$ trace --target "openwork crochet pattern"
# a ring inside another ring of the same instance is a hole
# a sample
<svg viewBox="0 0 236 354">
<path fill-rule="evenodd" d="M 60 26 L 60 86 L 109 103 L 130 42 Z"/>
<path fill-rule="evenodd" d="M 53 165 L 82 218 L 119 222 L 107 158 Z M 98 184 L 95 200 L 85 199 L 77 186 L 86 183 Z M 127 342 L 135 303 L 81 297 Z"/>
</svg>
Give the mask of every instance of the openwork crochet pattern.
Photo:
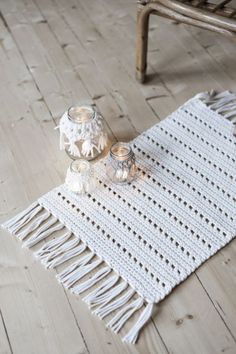
<svg viewBox="0 0 236 354">
<path fill-rule="evenodd" d="M 65 185 L 60 186 L 45 195 L 24 212 L 4 225 L 8 229 L 24 242 L 24 246 L 31 247 L 61 229 L 65 233 L 55 239 L 51 239 L 36 252 L 37 256 L 47 268 L 55 267 L 73 258 L 74 263 L 65 265 L 65 269 L 58 275 L 58 280 L 76 294 L 92 289 L 84 299 L 90 307 L 97 306 L 93 312 L 102 318 L 114 312 L 114 316 L 107 325 L 117 333 L 134 312 L 143 307 L 139 319 L 123 339 L 134 344 L 140 330 L 151 316 L 154 303 L 158 303 L 175 287 L 211 256 L 233 239 L 236 229 L 236 139 L 234 135 L 235 96 L 228 93 L 219 95 L 202 94 L 189 101 L 166 119 L 145 132 L 131 142 L 138 168 L 138 177 L 130 184 L 123 186 L 113 184 L 106 175 L 105 169 L 106 159 L 96 164 L 95 168 L 98 178 L 98 187 L 94 192 L 81 197 L 70 192 Z M 98 273 L 85 280 L 81 278 L 96 268 Z M 84 253 L 87 248 L 90 252 Z"/>
</svg>

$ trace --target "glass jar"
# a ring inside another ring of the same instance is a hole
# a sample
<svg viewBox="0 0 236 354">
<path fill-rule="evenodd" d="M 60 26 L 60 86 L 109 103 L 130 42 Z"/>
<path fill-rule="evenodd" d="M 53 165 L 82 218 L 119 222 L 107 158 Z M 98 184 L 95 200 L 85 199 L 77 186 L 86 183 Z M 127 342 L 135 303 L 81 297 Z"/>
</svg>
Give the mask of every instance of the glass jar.
<svg viewBox="0 0 236 354">
<path fill-rule="evenodd" d="M 106 172 L 108 176 L 114 183 L 123 184 L 131 182 L 136 176 L 137 170 L 135 163 L 135 156 L 129 144 L 123 142 L 119 142 L 112 145 L 109 156 L 107 160 L 106 168 Z"/>
<path fill-rule="evenodd" d="M 60 148 L 66 151 L 71 159 L 82 159 L 91 160 L 96 158 L 104 149 L 107 145 L 108 140 L 103 122 L 103 118 L 99 112 L 92 106 L 85 105 L 83 106 L 71 106 L 63 115 L 59 123 L 60 135 Z"/>
<path fill-rule="evenodd" d="M 97 184 L 96 180 L 94 176 L 94 170 L 91 164 L 86 160 L 85 160 L 79 159 L 81 160 L 74 160 L 70 165 L 67 171 L 65 182 L 69 190 L 76 193 L 80 194 L 84 194 L 90 192 L 95 188 Z"/>
</svg>

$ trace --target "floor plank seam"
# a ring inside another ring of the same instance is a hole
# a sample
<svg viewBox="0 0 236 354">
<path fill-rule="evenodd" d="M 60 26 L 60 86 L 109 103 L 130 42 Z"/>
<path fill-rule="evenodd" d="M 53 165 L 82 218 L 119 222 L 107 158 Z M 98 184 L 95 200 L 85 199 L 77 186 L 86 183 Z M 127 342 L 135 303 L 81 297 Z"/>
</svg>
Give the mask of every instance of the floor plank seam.
<svg viewBox="0 0 236 354">
<path fill-rule="evenodd" d="M 63 290 L 67 299 L 68 303 L 72 313 L 77 327 L 79 331 L 84 342 L 84 344 L 86 348 L 88 354 L 90 354 L 90 352 L 84 335 L 80 327 L 77 319 L 73 308 L 70 301 L 67 292 L 66 294 L 66 290 L 63 286 Z"/>
<path fill-rule="evenodd" d="M 195 274 L 197 278 L 205 292 L 210 301 L 214 307 L 216 311 L 220 317 L 225 326 L 229 332 L 235 343 L 236 343 L 236 338 L 235 336 L 227 324 L 225 320 L 221 314 L 218 309 L 215 305 L 214 302 L 211 297 L 207 290 L 203 284 L 196 270 Z"/>
<path fill-rule="evenodd" d="M 6 336 L 10 350 L 11 354 L 13 354 L 13 352 L 9 336 L 6 326 L 5 321 L 3 317 L 3 315 L 1 309 L 0 310 L 0 315 L 3 325 Z"/>
<path fill-rule="evenodd" d="M 44 19 L 51 33 L 55 39 L 55 40 L 62 49 L 71 66 L 71 67 L 79 77 L 79 78 L 85 89 L 87 93 L 89 98 L 94 101 L 98 100 L 106 95 L 104 94 L 103 94 L 92 96 L 89 91 L 89 90 L 86 85 L 86 84 L 80 75 L 79 72 L 74 65 L 71 60 L 65 49 L 65 45 L 63 48 L 60 43 L 57 36 L 54 32 L 50 24 L 45 18 L 41 10 L 35 2 L 36 1 L 32 0 L 41 15 Z M 47 104 L 46 105 L 50 113 L 55 124 L 56 126 L 57 124 L 57 120 L 61 117 L 53 117 Z M 115 135 L 115 133 L 109 125 L 107 121 L 106 120 L 106 124 L 112 135 Z M 123 112 L 121 108 L 113 96 L 110 94 L 113 98 L 117 105 L 121 110 L 121 112 Z M 77 40 L 84 48 L 86 51 L 86 49 L 76 36 L 75 36 Z M 68 25 L 65 21 L 65 20 L 62 15 L 61 17 L 64 22 Z M 136 132 L 134 125 L 132 125 L 132 126 Z M 130 122 L 131 124 L 131 120 L 127 117 Z M 44 98 L 44 102 L 46 103 L 45 100 Z M 72 33 L 75 35 L 73 32 Z"/>
<path fill-rule="evenodd" d="M 151 320 L 158 334 L 165 349 L 167 354 L 171 354 L 171 353 L 168 348 L 167 345 L 161 335 L 159 330 L 158 329 L 158 328 L 153 318 L 151 318 Z"/>
</svg>

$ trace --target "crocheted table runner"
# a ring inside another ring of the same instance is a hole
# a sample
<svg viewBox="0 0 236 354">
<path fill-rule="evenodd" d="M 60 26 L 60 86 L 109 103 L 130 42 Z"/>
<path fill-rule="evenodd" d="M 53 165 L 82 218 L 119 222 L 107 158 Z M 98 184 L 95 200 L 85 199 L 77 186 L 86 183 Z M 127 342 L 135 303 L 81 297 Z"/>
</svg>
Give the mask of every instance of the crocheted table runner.
<svg viewBox="0 0 236 354">
<path fill-rule="evenodd" d="M 66 185 L 61 185 L 45 195 L 23 212 L 2 226 L 22 240 L 25 247 L 36 247 L 35 254 L 47 268 L 61 267 L 57 276 L 58 280 L 75 294 L 85 293 L 83 299 L 101 319 L 110 315 L 107 326 L 117 333 L 137 310 L 141 314 L 122 340 L 133 344 L 137 339 L 140 330 L 151 316 L 154 304 L 165 298 L 167 294 L 205 261 L 234 237 L 236 228 L 236 139 L 233 135 L 236 111 L 235 95 L 226 92 L 222 94 L 201 94 L 192 99 L 162 122 L 154 126 L 133 140 L 131 144 L 136 156 L 139 174 L 137 179 L 130 184 L 123 186 L 113 184 L 107 177 L 105 171 L 106 159 L 96 164 L 95 169 L 98 177 L 99 185 L 95 191 L 84 196 L 79 196 L 67 190 Z"/>
</svg>

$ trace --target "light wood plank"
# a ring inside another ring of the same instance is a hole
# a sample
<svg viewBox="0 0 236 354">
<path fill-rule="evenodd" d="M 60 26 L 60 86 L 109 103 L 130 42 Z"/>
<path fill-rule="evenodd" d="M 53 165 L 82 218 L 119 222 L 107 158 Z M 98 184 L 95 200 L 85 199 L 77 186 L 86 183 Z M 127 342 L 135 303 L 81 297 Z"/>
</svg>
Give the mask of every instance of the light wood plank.
<svg viewBox="0 0 236 354">
<path fill-rule="evenodd" d="M 212 258 L 207 262 L 206 266 L 200 267 L 196 273 L 200 280 L 207 293 L 227 327 L 230 331 L 232 336 L 236 339 L 236 295 L 235 297 L 236 289 L 236 279 L 235 275 L 236 263 L 236 239 L 227 246 L 219 252 Z"/>
<path fill-rule="evenodd" d="M 20 353 L 24 352 L 28 353 L 63 353 L 67 350 L 84 349 L 84 343 L 81 337 L 73 315 L 70 310 L 67 299 L 62 288 L 55 282 L 53 274 L 49 272 L 45 276 L 44 271 L 32 256 L 29 251 L 21 250 L 19 243 L 1 230 L 1 246 L 0 250 L 1 268 L 1 283 L 0 302 L 12 347 L 14 353 Z M 21 193 L 16 193 L 20 185 L 18 175 L 22 173 L 17 169 L 15 162 L 13 163 L 11 153 L 0 147 L 3 152 L 8 166 L 8 171 L 5 182 L 1 184 L 1 194 L 4 198 L 1 202 L 1 210 L 12 209 L 16 208 L 18 211 L 18 205 L 29 203 L 29 199 L 22 198 Z M 17 187 L 14 194 L 14 208 L 7 203 L 12 199 L 7 195 L 11 195 L 15 185 Z M 66 328 L 69 336 L 75 336 L 75 341 L 73 342 L 64 338 Z M 1 124 L 1 146 L 5 142 L 3 137 L 6 133 Z M 34 158 L 28 151 L 27 156 L 29 161 Z M 33 174 L 31 174 L 31 181 L 34 185 L 34 189 L 37 189 L 33 179 Z M 32 279 L 36 279 L 37 285 L 33 283 Z M 38 178 L 40 174 L 35 173 L 35 177 Z M 32 139 L 36 137 L 32 132 Z M 34 128 L 35 134 L 39 131 Z M 17 138 L 17 133 L 12 135 Z M 64 327 L 66 322 L 69 327 Z M 48 291 L 50 285 L 50 297 Z"/>
<path fill-rule="evenodd" d="M 156 325 L 170 353 L 199 353 L 203 354 L 227 352 L 231 354 L 235 353 L 236 347 L 234 339 L 217 312 L 209 299 L 204 289 L 201 286 L 194 275 L 189 277 L 186 281 L 177 287 L 172 294 L 165 299 L 160 305 L 160 310 L 155 319 Z"/>
<path fill-rule="evenodd" d="M 127 74 L 108 45 L 99 31 L 88 20 L 87 15 L 80 6 L 79 11 L 75 11 L 72 7 L 77 5 L 72 1 L 65 2 L 60 0 L 55 1 L 58 5 L 60 12 L 63 13 L 68 26 L 73 31 L 75 35 L 85 46 L 88 54 L 91 58 L 96 58 L 97 68 L 101 71 L 103 82 L 110 91 L 119 101 L 119 103 L 128 115 L 135 126 L 137 131 L 140 132 L 152 125 L 154 121 L 157 121 L 157 117 L 147 104 L 136 84 Z M 84 37 L 84 32 L 87 35 Z"/>
<path fill-rule="evenodd" d="M 1 309 L 0 310 L 0 353 L 3 354 L 13 354 L 10 342 L 10 340 L 5 323 Z"/>
<path fill-rule="evenodd" d="M 87 350 L 66 296 L 62 288 L 56 283 L 52 272 L 45 272 L 32 256 L 29 251 L 21 250 L 19 243 L 1 230 L 1 245 L 0 249 L 1 269 L 1 285 L 0 298 L 1 308 L 11 342 L 13 353 L 64 353 L 78 350 L 85 353 Z M 27 101 L 21 97 L 21 105 L 18 106 L 18 98 L 16 93 L 9 90 L 11 94 L 11 98 L 14 102 L 15 114 L 11 115 L 11 105 L 5 107 L 5 114 L 1 115 L 0 134 L 0 148 L 1 171 L 2 171 L 0 188 L 2 197 L 1 202 L 1 221 L 20 210 L 42 193 L 56 184 L 59 180 L 53 161 L 54 156 L 47 151 L 47 143 L 51 139 L 46 139 L 40 126 L 39 121 L 40 115 L 45 107 L 44 102 L 38 101 L 32 89 L 32 100 L 35 116 L 31 115 Z M 1 51 L 0 56 L 6 70 L 0 72 L 6 76 L 1 76 L 2 83 L 8 84 L 8 88 L 15 86 L 17 94 L 23 89 L 18 86 L 17 76 L 12 75 L 12 71 L 20 67 L 23 73 L 25 66 L 8 33 L 5 33 L 5 40 L 9 44 L 6 54 Z M 29 75 L 27 78 L 35 89 L 35 85 Z M 28 110 L 27 117 L 21 117 L 22 112 Z M 8 54 L 12 59 L 9 65 Z M 44 106 L 40 109 L 35 108 L 39 105 Z M 51 132 L 54 125 L 51 120 Z M 45 173 L 45 161 L 48 169 Z M 19 107 L 19 111 L 17 115 L 17 107 Z M 3 34 L 5 29 L 1 28 Z M 50 287 L 50 297 L 48 292 Z"/>
<path fill-rule="evenodd" d="M 136 25 L 135 21 L 136 13 L 136 6 L 135 2 L 130 2 L 132 10 L 127 11 L 128 5 L 128 1 L 125 5 L 122 1 L 110 2 L 103 0 L 91 1 L 86 5 L 81 1 L 80 3 L 87 15 L 91 20 L 95 27 L 98 28 L 104 38 L 121 63 L 124 68 L 128 72 L 129 76 L 135 83 L 146 99 L 156 96 L 162 96 L 170 94 L 167 89 L 161 81 L 158 75 L 156 75 L 157 80 L 153 83 L 151 82 L 144 85 L 141 85 L 134 80 L 135 64 L 135 51 L 131 49 L 135 47 L 135 35 Z M 153 75 L 154 71 L 150 68 Z"/>
<path fill-rule="evenodd" d="M 119 139 L 129 140 L 137 136 L 137 132 L 134 126 L 130 122 L 129 117 L 123 112 L 121 108 L 116 102 L 110 93 L 103 84 L 101 76 L 96 67 L 95 61 L 89 58 L 85 49 L 77 39 L 72 31 L 68 27 L 51 2 L 42 0 L 37 4 L 41 11 L 44 17 L 44 21 L 47 21 L 49 27 L 53 32 L 58 42 L 61 46 L 70 63 L 70 64 L 80 77 L 90 96 L 103 115 L 110 128 L 112 129 L 113 135 L 112 139 L 116 138 Z M 34 6 L 34 13 L 39 12 L 39 10 Z M 31 9 L 32 14 L 33 9 Z"/>
</svg>

